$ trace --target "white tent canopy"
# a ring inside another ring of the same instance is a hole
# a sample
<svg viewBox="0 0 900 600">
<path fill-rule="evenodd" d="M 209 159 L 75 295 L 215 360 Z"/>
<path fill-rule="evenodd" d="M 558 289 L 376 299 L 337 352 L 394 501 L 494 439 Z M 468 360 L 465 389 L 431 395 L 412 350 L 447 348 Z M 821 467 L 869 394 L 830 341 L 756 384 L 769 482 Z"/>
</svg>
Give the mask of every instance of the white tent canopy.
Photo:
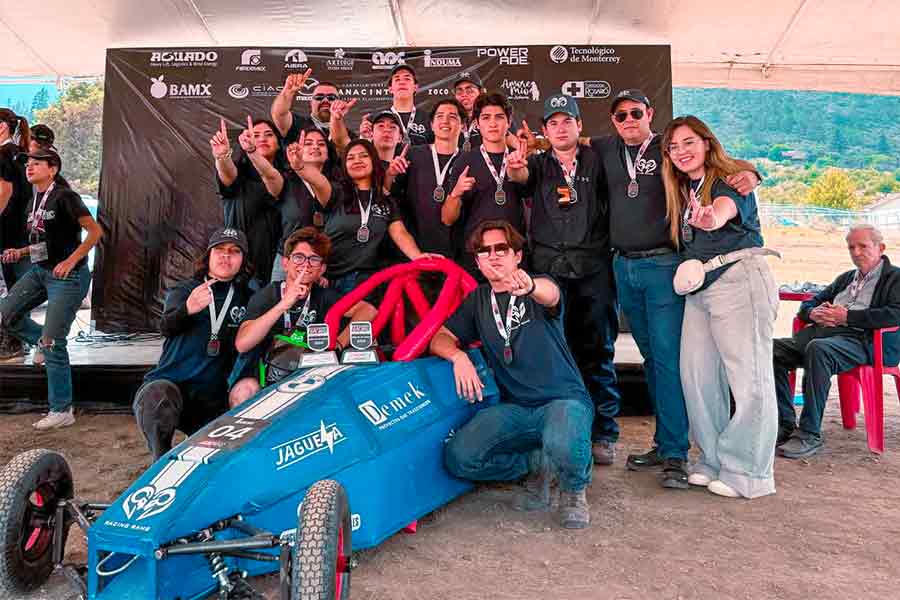
<svg viewBox="0 0 900 600">
<path fill-rule="evenodd" d="M 671 44 L 674 85 L 761 89 L 804 89 L 900 95 L 900 39 L 895 28 L 900 20 L 900 2 L 893 0 L 793 0 L 713 3 L 708 0 L 564 0 L 540 3 L 530 0 L 254 0 L 46 0 L 39 2 L 0 0 L 1 75 L 19 79 L 94 76 L 103 74 L 106 47 L 226 46 L 437 46 L 542 44 Z"/>
</svg>

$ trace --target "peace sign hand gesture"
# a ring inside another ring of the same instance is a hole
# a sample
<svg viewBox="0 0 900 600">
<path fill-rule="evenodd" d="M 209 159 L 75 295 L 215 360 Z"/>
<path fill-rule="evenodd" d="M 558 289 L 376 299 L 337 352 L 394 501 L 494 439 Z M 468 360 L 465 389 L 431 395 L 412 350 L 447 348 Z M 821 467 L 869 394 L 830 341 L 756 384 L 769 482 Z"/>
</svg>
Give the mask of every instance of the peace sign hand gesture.
<svg viewBox="0 0 900 600">
<path fill-rule="evenodd" d="M 527 142 L 524 138 L 519 138 L 517 150 L 509 154 L 507 158 L 508 169 L 511 171 L 519 171 L 528 167 L 527 158 L 528 151 Z"/>
<path fill-rule="evenodd" d="M 331 116 L 330 121 L 339 121 L 343 120 L 352 107 L 358 102 L 355 98 L 349 101 L 337 100 L 331 103 L 330 112 Z"/>
<path fill-rule="evenodd" d="M 299 174 L 305 168 L 305 162 L 303 158 L 303 152 L 305 137 L 305 131 L 301 133 L 299 141 L 291 144 L 287 147 L 286 152 L 289 164 L 292 169 Z"/>
<path fill-rule="evenodd" d="M 252 154 L 256 151 L 256 147 L 253 132 L 253 124 L 252 119 L 248 114 L 247 119 L 247 128 L 240 135 L 238 139 L 241 148 L 248 154 Z"/>
<path fill-rule="evenodd" d="M 229 157 L 231 153 L 230 143 L 228 139 L 226 126 L 224 118 L 220 118 L 220 128 L 213 136 L 210 140 L 210 144 L 213 156 L 217 159 L 224 159 Z"/>
</svg>

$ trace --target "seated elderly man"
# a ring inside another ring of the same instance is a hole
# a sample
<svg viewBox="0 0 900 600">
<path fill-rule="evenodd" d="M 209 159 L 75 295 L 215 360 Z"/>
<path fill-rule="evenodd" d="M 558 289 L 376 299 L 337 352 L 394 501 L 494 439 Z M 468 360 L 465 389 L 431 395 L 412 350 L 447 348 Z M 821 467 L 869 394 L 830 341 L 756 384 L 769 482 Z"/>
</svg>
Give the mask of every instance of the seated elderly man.
<svg viewBox="0 0 900 600">
<path fill-rule="evenodd" d="M 900 268 L 893 266 L 883 253 L 885 249 L 882 234 L 872 225 L 859 225 L 851 228 L 846 238 L 851 259 L 856 268 L 840 275 L 825 289 L 801 306 L 798 316 L 810 325 L 789 338 L 774 340 L 774 370 L 779 412 L 778 454 L 786 458 L 795 459 L 813 455 L 823 447 L 821 424 L 832 376 L 872 360 L 872 330 L 900 324 Z M 788 373 L 800 366 L 804 369 L 803 387 L 804 403 L 798 427 L 792 401 L 793 392 L 788 383 Z M 900 360 L 900 340 L 895 332 L 884 336 L 884 363 L 896 366 Z"/>
</svg>

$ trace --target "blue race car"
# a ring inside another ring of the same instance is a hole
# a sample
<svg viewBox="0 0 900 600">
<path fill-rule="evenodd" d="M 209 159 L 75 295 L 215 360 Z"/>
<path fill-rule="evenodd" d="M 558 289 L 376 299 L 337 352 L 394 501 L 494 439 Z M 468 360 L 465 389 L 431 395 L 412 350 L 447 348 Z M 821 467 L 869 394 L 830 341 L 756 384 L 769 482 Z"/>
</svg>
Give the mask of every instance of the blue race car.
<svg viewBox="0 0 900 600">
<path fill-rule="evenodd" d="M 373 326 L 376 335 L 392 317 L 393 361 L 375 365 L 338 364 L 299 370 L 214 421 L 157 461 L 111 505 L 77 499 L 70 470 L 63 456 L 49 450 L 32 450 L 16 456 L 0 474 L 0 598 L 15 597 L 42 584 L 58 567 L 88 600 L 193 600 L 217 594 L 219 599 L 260 598 L 246 578 L 279 570 L 282 600 L 340 599 L 349 597 L 351 552 L 375 546 L 404 527 L 469 490 L 472 485 L 450 475 L 443 466 L 444 442 L 479 409 L 457 398 L 451 365 L 437 358 L 414 359 L 475 283 L 451 261 L 430 259 L 392 267 L 376 275 L 339 302 L 325 320 L 337 326 L 341 314 L 383 282 L 390 282 Z M 66 537 L 73 522 L 87 532 L 89 561 L 81 567 L 63 563 Z M 415 280 L 418 271 L 441 271 L 448 277 L 434 306 L 429 308 Z M 496 402 L 500 394 L 479 350 L 468 351 L 485 385 L 486 403 Z M 421 319 L 410 335 L 403 337 L 404 292 Z"/>
</svg>

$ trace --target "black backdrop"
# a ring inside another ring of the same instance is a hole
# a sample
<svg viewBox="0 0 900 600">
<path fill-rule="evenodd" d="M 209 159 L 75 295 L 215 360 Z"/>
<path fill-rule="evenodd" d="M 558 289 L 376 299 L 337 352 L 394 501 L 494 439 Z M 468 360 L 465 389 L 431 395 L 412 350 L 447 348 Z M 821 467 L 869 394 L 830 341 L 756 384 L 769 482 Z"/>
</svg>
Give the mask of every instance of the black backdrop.
<svg viewBox="0 0 900 600">
<path fill-rule="evenodd" d="M 273 96 L 277 95 L 287 74 L 312 68 L 312 76 L 298 96 L 294 109 L 307 115 L 309 96 L 316 81 L 334 81 L 344 98 L 358 98 L 349 120 L 355 129 L 362 115 L 391 105 L 385 84 L 390 68 L 402 61 L 415 67 L 419 81 L 418 106 L 427 111 L 435 99 L 452 96 L 452 81 L 458 72 L 475 70 L 489 90 L 500 90 L 513 100 L 516 120 L 526 119 L 532 128 L 539 126 L 543 99 L 560 91 L 578 97 L 586 134 L 613 133 L 608 115 L 611 97 L 622 88 L 641 88 L 654 101 L 657 128 L 672 118 L 671 58 L 669 46 L 547 46 L 423 48 L 221 48 L 111 49 L 107 51 L 103 121 L 103 162 L 100 197 L 100 220 L 105 232 L 99 251 L 92 298 L 97 327 L 106 332 L 156 331 L 165 289 L 190 273 L 192 260 L 202 251 L 210 230 L 222 223 L 222 207 L 215 193 L 213 163 L 208 141 L 225 117 L 233 145 L 248 113 L 255 117 L 268 115 Z"/>
</svg>

